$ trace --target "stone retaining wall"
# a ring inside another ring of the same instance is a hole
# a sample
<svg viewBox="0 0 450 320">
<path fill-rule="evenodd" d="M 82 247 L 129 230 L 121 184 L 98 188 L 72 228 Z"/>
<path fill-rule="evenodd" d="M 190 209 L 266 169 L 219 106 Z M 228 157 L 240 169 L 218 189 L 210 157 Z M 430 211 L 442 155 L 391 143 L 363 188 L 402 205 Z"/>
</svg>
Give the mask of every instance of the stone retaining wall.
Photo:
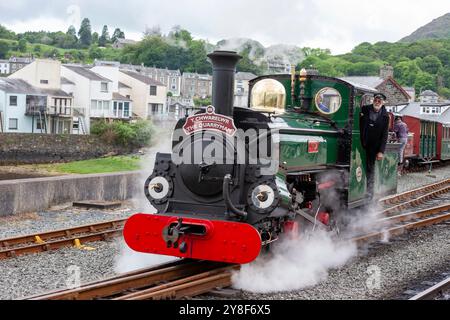
<svg viewBox="0 0 450 320">
<path fill-rule="evenodd" d="M 130 149 L 114 145 L 107 144 L 97 136 L 85 135 L 56 135 L 38 134 L 6 133 L 0 133 L 0 165 L 30 164 L 47 163 L 76 161 L 96 158 L 108 155 L 113 155 L 124 154 L 132 152 Z"/>
</svg>

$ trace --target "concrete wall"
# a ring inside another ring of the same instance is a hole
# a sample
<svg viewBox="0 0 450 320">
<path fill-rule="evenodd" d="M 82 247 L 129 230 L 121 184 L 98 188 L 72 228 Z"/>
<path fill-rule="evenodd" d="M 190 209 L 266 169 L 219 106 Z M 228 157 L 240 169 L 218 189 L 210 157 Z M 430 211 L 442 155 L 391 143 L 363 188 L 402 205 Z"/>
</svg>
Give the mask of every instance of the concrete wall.
<svg viewBox="0 0 450 320">
<path fill-rule="evenodd" d="M 53 206 L 75 201 L 90 200 L 104 200 L 109 201 L 130 199 L 137 193 L 139 172 L 132 172 L 130 173 L 98 174 L 94 175 L 82 175 L 16 180 L 0 181 L 0 216 L 14 215 L 20 213 L 41 211 L 49 208 Z"/>
<path fill-rule="evenodd" d="M 110 154 L 121 154 L 130 153 L 132 150 L 128 148 L 114 145 L 107 144 L 97 136 L 83 135 L 60 135 L 34 134 L 26 134 L 0 133 L 0 165 L 30 164 L 45 163 L 64 162 L 97 158 Z"/>
</svg>

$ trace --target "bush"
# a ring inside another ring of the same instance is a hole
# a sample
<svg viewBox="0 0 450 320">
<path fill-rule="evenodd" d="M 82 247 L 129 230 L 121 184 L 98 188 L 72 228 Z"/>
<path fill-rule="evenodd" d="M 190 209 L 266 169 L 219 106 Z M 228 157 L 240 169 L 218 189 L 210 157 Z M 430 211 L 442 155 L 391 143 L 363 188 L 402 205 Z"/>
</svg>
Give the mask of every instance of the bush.
<svg viewBox="0 0 450 320">
<path fill-rule="evenodd" d="M 106 142 L 123 146 L 129 146 L 138 148 L 148 146 L 151 144 L 151 139 L 153 135 L 153 129 L 150 122 L 142 120 L 140 120 L 135 123 L 121 122 L 115 122 L 109 123 L 105 121 L 98 121 L 92 124 L 91 129 L 91 134 L 99 136 Z"/>
</svg>

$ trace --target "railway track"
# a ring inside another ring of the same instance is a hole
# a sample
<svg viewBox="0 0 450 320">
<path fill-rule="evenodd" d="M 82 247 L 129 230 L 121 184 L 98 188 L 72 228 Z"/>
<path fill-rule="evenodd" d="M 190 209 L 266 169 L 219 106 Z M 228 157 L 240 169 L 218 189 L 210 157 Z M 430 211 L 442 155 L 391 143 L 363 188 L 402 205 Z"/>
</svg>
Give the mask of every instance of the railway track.
<svg viewBox="0 0 450 320">
<path fill-rule="evenodd" d="M 0 260 L 27 254 L 36 253 L 54 250 L 69 246 L 81 246 L 85 243 L 99 241 L 103 241 L 121 235 L 126 219 L 120 219 L 107 222 L 86 225 L 42 233 L 22 236 L 0 240 Z"/>
<path fill-rule="evenodd" d="M 431 184 L 388 197 L 383 198 L 379 200 L 379 205 L 383 208 L 380 214 L 383 215 L 387 215 L 394 214 L 406 209 L 415 207 L 423 204 L 428 201 L 434 199 L 439 196 L 450 192 L 450 179 L 446 179 L 435 183 Z"/>
<path fill-rule="evenodd" d="M 406 213 L 384 218 L 377 221 L 376 231 L 369 232 L 363 235 L 354 237 L 350 239 L 359 245 L 364 245 L 371 242 L 378 241 L 382 241 L 390 238 L 391 237 L 400 235 L 410 230 L 428 226 L 450 220 L 450 202 L 444 203 L 446 204 L 431 207 L 416 211 Z"/>
<path fill-rule="evenodd" d="M 178 299 L 196 296 L 210 291 L 218 287 L 227 287 L 231 285 L 231 275 L 233 270 L 237 270 L 240 266 L 204 261 L 180 260 L 178 261 L 169 263 L 125 274 L 102 281 L 90 283 L 74 289 L 58 291 L 38 296 L 30 297 L 29 300 L 96 300 L 100 299 L 117 300 L 149 300 Z"/>
<path fill-rule="evenodd" d="M 448 278 L 433 286 L 416 295 L 409 299 L 410 300 L 432 300 L 441 296 L 448 290 L 450 289 L 450 277 L 448 277 Z"/>
</svg>

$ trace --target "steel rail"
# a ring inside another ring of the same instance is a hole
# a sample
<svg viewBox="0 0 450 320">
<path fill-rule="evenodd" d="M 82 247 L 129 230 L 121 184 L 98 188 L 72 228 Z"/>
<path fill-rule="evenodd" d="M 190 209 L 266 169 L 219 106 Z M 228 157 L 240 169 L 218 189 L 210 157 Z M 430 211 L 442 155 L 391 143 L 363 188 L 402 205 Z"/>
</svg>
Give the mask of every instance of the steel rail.
<svg viewBox="0 0 450 320">
<path fill-rule="evenodd" d="M 436 197 L 436 196 L 444 194 L 450 192 L 450 185 L 433 191 L 425 194 L 418 197 L 402 203 L 386 209 L 380 212 L 380 214 L 385 215 L 398 212 L 404 209 L 422 204 L 426 201 L 427 201 Z"/>
<path fill-rule="evenodd" d="M 402 193 L 386 197 L 383 198 L 379 200 L 380 203 L 385 204 L 395 204 L 406 200 L 425 192 L 428 192 L 436 189 L 450 184 L 450 179 L 444 179 L 444 180 L 431 184 L 420 187 L 410 190 L 406 191 Z"/>
<path fill-rule="evenodd" d="M 356 242 L 359 246 L 366 243 L 385 239 L 388 236 L 393 236 L 400 235 L 411 229 L 415 229 L 431 225 L 440 223 L 445 221 L 450 220 L 450 212 L 447 213 L 421 220 L 403 225 L 390 228 L 385 230 L 373 232 L 366 235 L 361 236 L 353 238 L 352 241 Z"/>
<path fill-rule="evenodd" d="M 144 290 L 119 297 L 112 300 L 158 300 L 170 298 L 171 299 L 178 299 L 187 297 L 191 297 L 205 293 L 219 287 L 226 287 L 231 286 L 231 275 L 233 270 L 239 270 L 241 266 L 233 265 L 198 274 L 190 277 L 185 278 Z"/>
<path fill-rule="evenodd" d="M 381 225 L 392 225 L 395 223 L 399 223 L 429 216 L 439 213 L 445 212 L 450 210 L 450 203 L 445 203 L 445 204 L 417 211 L 411 212 L 406 213 L 380 219 L 377 223 Z"/>
<path fill-rule="evenodd" d="M 92 286 L 96 285 L 100 285 L 107 281 L 112 281 L 119 280 L 130 277 L 161 269 L 177 266 L 188 263 L 193 261 L 185 258 L 184 260 L 179 260 L 173 261 L 166 263 L 160 264 L 147 268 L 140 269 L 129 272 L 123 273 L 109 278 L 90 282 L 82 285 L 77 288 L 73 288 L 81 291 L 87 289 Z M 45 300 L 45 297 L 65 294 L 69 290 L 73 289 L 60 289 L 53 291 L 44 293 L 36 295 L 30 296 L 24 300 L 32 300 L 30 299 L 39 300 Z"/>
<path fill-rule="evenodd" d="M 177 265 L 164 266 L 160 268 L 141 273 L 139 273 L 128 276 L 110 279 L 100 282 L 90 284 L 74 289 L 55 292 L 30 298 L 30 300 L 92 300 L 102 298 L 114 297 L 116 295 L 133 290 L 145 288 L 156 285 L 162 282 L 173 281 L 224 266 L 226 264 L 220 263 L 216 263 L 204 261 L 191 261 L 193 262 L 181 263 Z"/>
<path fill-rule="evenodd" d="M 63 247 L 75 245 L 77 240 L 81 243 L 93 242 L 98 241 L 103 241 L 122 234 L 123 227 L 126 220 L 122 219 L 112 221 L 81 226 L 42 233 L 22 236 L 18 237 L 0 240 L 0 260 L 21 255 L 56 250 Z"/>
<path fill-rule="evenodd" d="M 105 241 L 114 237 L 122 235 L 122 230 L 120 229 L 118 230 L 108 230 L 97 233 L 77 236 L 70 238 L 62 239 L 44 243 L 40 244 L 35 244 L 27 246 L 12 248 L 0 251 L 0 260 L 15 257 L 21 255 L 57 250 L 64 247 L 76 246 L 78 240 L 80 244 L 91 242 Z"/>
<path fill-rule="evenodd" d="M 438 296 L 442 294 L 445 290 L 450 289 L 450 277 L 441 282 L 416 295 L 409 299 L 410 300 L 431 300 Z"/>
<path fill-rule="evenodd" d="M 31 243 L 36 242 L 36 236 L 45 241 L 58 238 L 69 237 L 74 235 L 92 232 L 97 232 L 108 229 L 115 228 L 123 227 L 127 219 L 120 219 L 116 220 L 98 223 L 79 226 L 51 231 L 15 237 L 14 238 L 0 239 L 0 248 L 6 248 L 23 244 Z"/>
</svg>

